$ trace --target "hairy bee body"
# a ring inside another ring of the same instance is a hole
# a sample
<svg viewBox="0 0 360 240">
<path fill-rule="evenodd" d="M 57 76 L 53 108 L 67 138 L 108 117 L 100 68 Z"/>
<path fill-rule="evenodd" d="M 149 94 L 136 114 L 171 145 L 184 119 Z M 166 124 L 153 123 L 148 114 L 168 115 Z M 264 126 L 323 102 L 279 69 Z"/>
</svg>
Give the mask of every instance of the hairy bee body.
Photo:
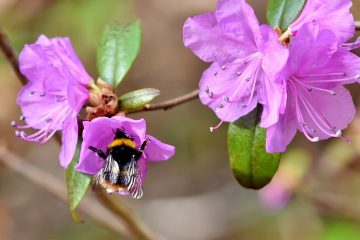
<svg viewBox="0 0 360 240">
<path fill-rule="evenodd" d="M 133 138 L 124 132 L 124 130 L 116 129 L 114 140 L 108 145 L 106 153 L 103 152 L 99 149 L 91 146 L 88 148 L 98 154 L 97 155 L 105 160 L 103 165 L 99 172 L 94 176 L 93 183 L 93 189 L 95 192 L 105 189 L 107 193 L 122 192 L 129 192 L 133 197 L 137 199 L 141 198 L 143 194 L 143 190 L 141 176 L 137 163 L 141 156 L 146 145 L 146 141 L 144 141 L 139 149 L 137 149 Z"/>
</svg>

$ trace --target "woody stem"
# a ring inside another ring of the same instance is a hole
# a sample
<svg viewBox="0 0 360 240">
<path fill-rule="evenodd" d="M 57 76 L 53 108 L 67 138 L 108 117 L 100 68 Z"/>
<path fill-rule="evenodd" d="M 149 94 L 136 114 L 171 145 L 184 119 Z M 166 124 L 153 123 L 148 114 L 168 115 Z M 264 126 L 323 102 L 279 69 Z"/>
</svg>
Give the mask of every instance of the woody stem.
<svg viewBox="0 0 360 240">
<path fill-rule="evenodd" d="M 140 109 L 128 112 L 126 113 L 130 114 L 135 113 L 148 111 L 163 110 L 167 110 L 185 103 L 198 98 L 199 92 L 199 90 L 197 89 L 189 93 L 176 98 L 172 99 L 156 104 L 147 104 L 143 107 Z"/>
</svg>

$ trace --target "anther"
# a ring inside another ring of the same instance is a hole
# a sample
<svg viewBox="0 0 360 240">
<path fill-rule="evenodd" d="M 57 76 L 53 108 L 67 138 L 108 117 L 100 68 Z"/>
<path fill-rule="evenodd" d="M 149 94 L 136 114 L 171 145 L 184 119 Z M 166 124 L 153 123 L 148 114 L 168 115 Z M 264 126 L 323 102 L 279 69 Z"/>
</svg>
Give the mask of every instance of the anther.
<svg viewBox="0 0 360 240">
<path fill-rule="evenodd" d="M 47 122 L 45 123 L 49 123 L 53 120 L 51 118 L 47 118 L 45 121 Z"/>
<path fill-rule="evenodd" d="M 17 127 L 17 125 L 16 121 L 11 121 L 11 126 L 13 127 Z"/>
<path fill-rule="evenodd" d="M 44 93 L 43 91 L 41 94 L 40 92 L 40 97 L 45 97 L 46 95 L 45 91 Z"/>
<path fill-rule="evenodd" d="M 222 70 L 226 70 L 227 68 L 224 64 L 221 68 Z"/>
<path fill-rule="evenodd" d="M 336 96 L 336 92 L 335 91 L 331 91 L 330 93 L 332 96 Z"/>
<path fill-rule="evenodd" d="M 308 125 L 304 122 L 300 121 L 299 124 L 304 127 L 304 126 Z"/>
<path fill-rule="evenodd" d="M 214 76 L 217 76 L 218 74 L 218 72 L 216 72 L 215 71 Z"/>
<path fill-rule="evenodd" d="M 239 71 L 237 72 L 236 73 L 237 76 L 241 76 L 242 73 Z"/>
<path fill-rule="evenodd" d="M 210 89 L 209 91 L 209 86 L 205 86 L 205 91 L 208 95 L 209 93 Z"/>
<path fill-rule="evenodd" d="M 225 96 L 223 96 L 223 100 L 228 103 L 230 102 L 230 101 L 229 97 Z"/>
<path fill-rule="evenodd" d="M 31 96 L 35 94 L 35 91 L 32 91 L 28 94 Z"/>
<path fill-rule="evenodd" d="M 218 112 L 225 106 L 223 104 L 219 104 L 216 108 L 215 111 Z"/>
<path fill-rule="evenodd" d="M 341 129 L 338 129 L 335 134 L 336 137 L 340 137 L 342 134 L 342 133 Z"/>
<path fill-rule="evenodd" d="M 214 132 L 214 127 L 210 127 L 209 130 L 210 128 L 210 132 Z"/>
<path fill-rule="evenodd" d="M 247 106 L 248 105 L 244 104 L 241 106 L 243 109 L 247 108 Z"/>
<path fill-rule="evenodd" d="M 25 116 L 21 116 L 19 117 L 20 121 L 24 121 L 26 119 Z"/>
<path fill-rule="evenodd" d="M 355 79 L 358 80 L 360 80 L 360 73 L 359 73 L 355 75 Z"/>
<path fill-rule="evenodd" d="M 21 137 L 21 132 L 18 130 L 16 130 L 15 133 L 16 137 Z"/>
<path fill-rule="evenodd" d="M 309 140 L 312 142 L 319 142 L 320 141 L 319 137 L 314 137 Z"/>
<path fill-rule="evenodd" d="M 246 78 L 245 81 L 248 82 L 252 79 L 249 78 Z"/>
<path fill-rule="evenodd" d="M 212 93 L 214 92 L 209 92 L 208 95 L 211 99 L 212 98 L 214 94 Z"/>
<path fill-rule="evenodd" d="M 314 91 L 313 90 L 313 88 L 308 88 L 307 90 L 310 92 Z"/>
<path fill-rule="evenodd" d="M 23 131 L 20 132 L 20 137 L 25 138 L 27 137 L 26 133 Z"/>
</svg>

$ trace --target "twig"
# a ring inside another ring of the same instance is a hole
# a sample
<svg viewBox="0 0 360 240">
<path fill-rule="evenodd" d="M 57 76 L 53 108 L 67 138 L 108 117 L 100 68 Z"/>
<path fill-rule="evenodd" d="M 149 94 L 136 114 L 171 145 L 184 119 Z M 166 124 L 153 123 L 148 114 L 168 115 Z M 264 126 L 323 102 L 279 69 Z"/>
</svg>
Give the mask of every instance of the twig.
<svg viewBox="0 0 360 240">
<path fill-rule="evenodd" d="M 154 240 L 159 238 L 154 237 L 152 233 L 143 225 L 139 223 L 139 220 L 135 218 L 133 213 L 124 205 L 117 202 L 116 204 L 113 200 L 111 200 L 109 196 L 105 194 L 97 194 L 96 196 L 100 203 L 102 203 L 109 211 L 110 209 L 112 213 L 116 215 L 121 219 L 123 219 L 125 224 L 127 225 L 128 229 L 131 229 L 134 234 L 136 234 L 137 239 L 142 240 Z"/>
<path fill-rule="evenodd" d="M 129 238 L 142 239 L 157 239 L 144 236 L 150 236 L 149 231 L 145 231 L 143 225 L 136 219 L 132 216 L 130 216 L 130 211 L 125 207 L 116 206 L 107 200 L 103 200 L 101 201 L 106 208 L 113 211 L 115 215 L 120 216 L 123 221 L 124 219 L 125 225 L 121 221 L 112 214 L 106 211 L 107 210 L 96 203 L 98 202 L 86 197 L 81 202 L 79 209 L 86 214 L 104 225 L 121 234 Z M 52 175 L 30 164 L 17 155 L 9 151 L 4 145 L 0 145 L 0 162 L 10 169 L 46 190 L 62 201 L 66 203 L 68 202 L 66 187 L 63 183 Z M 105 199 L 105 197 L 101 197 L 101 199 Z"/>
<path fill-rule="evenodd" d="M 355 21 L 355 27 L 356 31 L 360 31 L 360 21 Z"/>
<path fill-rule="evenodd" d="M 0 46 L 1 50 L 12 67 L 15 73 L 23 85 L 24 85 L 27 83 L 27 79 L 21 74 L 19 67 L 19 65 L 16 51 L 15 50 L 11 45 L 7 37 L 4 32 L 3 33 L 0 27 Z"/>
<path fill-rule="evenodd" d="M 199 92 L 199 90 L 193 90 L 193 91 L 189 93 L 179 97 L 156 104 L 148 104 L 143 107 L 143 108 L 133 111 L 128 112 L 128 114 L 136 113 L 141 112 L 149 111 L 162 110 L 166 110 L 170 109 L 174 107 L 182 104 L 195 99 L 198 98 Z"/>
</svg>

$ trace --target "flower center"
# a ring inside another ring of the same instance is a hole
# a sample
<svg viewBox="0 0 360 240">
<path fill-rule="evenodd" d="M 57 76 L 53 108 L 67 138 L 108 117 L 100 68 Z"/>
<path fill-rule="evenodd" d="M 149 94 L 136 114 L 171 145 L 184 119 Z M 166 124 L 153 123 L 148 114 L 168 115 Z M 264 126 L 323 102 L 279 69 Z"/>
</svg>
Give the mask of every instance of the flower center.
<svg viewBox="0 0 360 240">
<path fill-rule="evenodd" d="M 221 85 L 221 89 L 214 91 L 207 85 L 204 90 L 208 97 L 215 100 L 220 100 L 219 103 L 215 109 L 215 112 L 226 111 L 221 119 L 220 123 L 216 126 L 210 128 L 210 132 L 218 129 L 227 118 L 233 104 L 240 104 L 242 109 L 246 109 L 252 102 L 256 94 L 256 86 L 257 86 L 261 68 L 262 53 L 257 52 L 242 59 L 238 59 L 231 63 L 231 65 L 225 65 L 221 67 L 221 69 L 213 73 L 215 79 L 223 77 L 229 79 L 226 84 Z M 220 79 L 216 79 L 213 81 L 220 81 Z"/>
</svg>

